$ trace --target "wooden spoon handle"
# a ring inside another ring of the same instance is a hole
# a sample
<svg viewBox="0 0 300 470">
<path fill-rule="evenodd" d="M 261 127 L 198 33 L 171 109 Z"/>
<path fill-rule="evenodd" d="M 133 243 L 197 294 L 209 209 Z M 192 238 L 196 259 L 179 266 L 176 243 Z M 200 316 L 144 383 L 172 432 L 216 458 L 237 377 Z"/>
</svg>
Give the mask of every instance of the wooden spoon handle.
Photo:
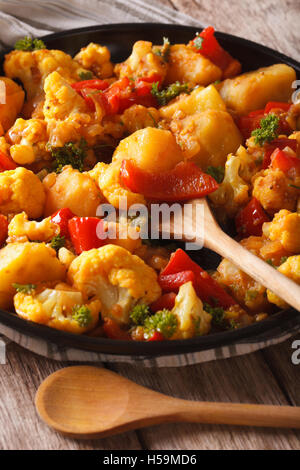
<svg viewBox="0 0 300 470">
<path fill-rule="evenodd" d="M 255 255 L 219 229 L 218 233 L 215 233 L 216 236 L 207 240 L 205 245 L 230 261 L 257 281 L 272 291 L 289 304 L 300 311 L 300 286 L 275 269 L 267 263 Z"/>
<path fill-rule="evenodd" d="M 294 308 L 300 311 L 300 286 L 282 274 L 267 263 L 252 253 L 222 231 L 213 216 L 205 198 L 191 201 L 194 207 L 202 206 L 203 210 L 204 230 L 202 233 L 202 227 L 198 227 L 195 222 L 195 217 L 190 215 L 186 218 L 187 222 L 188 230 L 184 230 L 183 237 L 189 241 L 192 239 L 200 245 L 204 242 L 204 246 L 214 251 L 229 260 L 243 271 L 276 294 Z M 175 219 L 174 224 L 174 234 L 178 225 Z"/>
<path fill-rule="evenodd" d="M 203 402 L 191 402 L 183 400 L 176 400 L 178 408 L 177 417 L 180 421 L 201 423 L 220 424 L 250 426 L 272 427 L 291 428 L 300 428 L 300 407 L 264 405 L 248 404 L 217 403 Z"/>
</svg>

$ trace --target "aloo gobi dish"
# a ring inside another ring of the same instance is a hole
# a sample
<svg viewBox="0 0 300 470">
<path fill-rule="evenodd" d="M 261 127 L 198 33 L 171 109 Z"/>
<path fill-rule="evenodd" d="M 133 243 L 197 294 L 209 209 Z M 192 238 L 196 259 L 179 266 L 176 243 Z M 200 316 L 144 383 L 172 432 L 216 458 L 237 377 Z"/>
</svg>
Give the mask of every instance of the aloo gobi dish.
<svg viewBox="0 0 300 470">
<path fill-rule="evenodd" d="M 184 339 L 220 331 L 240 328 L 263 320 L 287 304 L 224 258 L 215 271 L 207 272 L 191 258 L 189 252 L 139 237 L 146 218 L 124 215 L 120 210 L 120 201 L 126 199 L 128 208 L 136 204 L 149 208 L 154 203 L 182 203 L 196 197 L 207 196 L 219 223 L 231 223 L 236 229 L 235 235 L 242 245 L 300 285 L 300 104 L 292 103 L 293 83 L 296 79 L 296 71 L 284 64 L 277 64 L 243 74 L 241 64 L 222 48 L 210 26 L 185 44 L 173 44 L 165 37 L 159 45 L 142 40 L 135 43 L 129 57 L 123 63 L 113 64 L 107 47 L 93 42 L 85 46 L 73 58 L 61 50 L 49 50 L 41 40 L 26 37 L 17 42 L 14 50 L 5 56 L 0 85 L 6 99 L 0 108 L 0 307 L 27 320 L 68 332 L 122 340 L 153 341 Z M 103 206 L 115 209 L 115 220 L 107 220 L 100 211 Z"/>
</svg>

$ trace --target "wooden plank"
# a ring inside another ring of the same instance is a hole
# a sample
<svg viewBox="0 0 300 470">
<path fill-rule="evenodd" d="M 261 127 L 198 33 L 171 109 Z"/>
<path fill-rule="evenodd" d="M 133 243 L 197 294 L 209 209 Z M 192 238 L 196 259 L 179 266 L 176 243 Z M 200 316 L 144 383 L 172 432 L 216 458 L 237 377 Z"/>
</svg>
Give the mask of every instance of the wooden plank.
<svg viewBox="0 0 300 470">
<path fill-rule="evenodd" d="M 126 365 L 113 366 L 113 369 L 142 385 L 173 396 L 191 400 L 237 402 L 244 403 L 289 404 L 285 396 L 264 360 L 261 352 L 246 356 L 181 368 L 145 369 L 138 366 Z M 300 433 L 292 430 L 284 430 L 238 427 L 214 426 L 190 424 L 167 424 L 138 431 L 141 441 L 146 448 L 155 449 L 286 449 L 295 449 L 299 448 Z"/>
<path fill-rule="evenodd" d="M 270 0 L 245 2 L 240 0 L 224 0 L 221 2 L 217 0 L 171 0 L 172 4 L 177 9 L 198 19 L 200 24 L 207 25 L 214 25 L 218 30 L 246 38 L 274 48 L 292 57 L 297 60 L 300 60 L 299 28 L 300 2 L 297 0 L 282 0 L 278 1 Z"/>
<path fill-rule="evenodd" d="M 300 365 L 292 364 L 292 354 L 296 351 L 291 347 L 295 340 L 299 342 L 298 350 L 300 347 L 300 335 L 295 337 L 290 339 L 281 345 L 271 347 L 263 351 L 263 356 L 286 396 L 290 403 L 296 406 L 300 406 Z M 300 356 L 298 353 L 298 359 Z"/>
<path fill-rule="evenodd" d="M 135 432 L 130 432 L 122 435 L 95 441 L 76 441 L 64 437 L 47 427 L 40 419 L 35 411 L 34 400 L 36 391 L 40 383 L 50 374 L 56 370 L 69 365 L 40 357 L 15 345 L 9 345 L 7 353 L 7 365 L 0 365 L 0 449 L 11 450 L 27 450 L 31 449 L 40 450 L 100 449 L 104 450 L 121 449 L 119 450 L 130 449 L 135 450 L 141 448 Z"/>
</svg>

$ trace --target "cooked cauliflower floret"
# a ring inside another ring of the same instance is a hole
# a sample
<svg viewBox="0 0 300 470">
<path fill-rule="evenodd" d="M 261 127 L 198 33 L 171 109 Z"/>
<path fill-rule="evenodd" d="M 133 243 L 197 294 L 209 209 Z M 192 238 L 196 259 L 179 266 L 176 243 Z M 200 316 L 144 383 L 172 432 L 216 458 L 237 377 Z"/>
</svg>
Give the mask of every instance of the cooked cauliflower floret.
<svg viewBox="0 0 300 470">
<path fill-rule="evenodd" d="M 217 281 L 225 285 L 229 289 L 232 296 L 236 299 L 238 304 L 245 308 L 252 313 L 267 312 L 269 308 L 266 296 L 266 291 L 265 287 L 258 283 L 228 260 L 223 258 L 217 269 Z M 242 246 L 249 250 L 259 257 L 260 254 L 260 250 L 263 245 L 263 241 L 262 237 L 250 237 L 241 241 Z"/>
<path fill-rule="evenodd" d="M 18 292 L 14 297 L 14 306 L 17 314 L 21 317 L 27 320 L 46 325 L 52 328 L 76 334 L 81 334 L 91 330 L 95 327 L 98 322 L 101 305 L 100 300 L 92 300 L 89 302 L 84 302 L 82 293 L 65 284 L 61 283 L 54 288 L 40 287 L 29 293 Z"/>
<path fill-rule="evenodd" d="M 23 103 L 25 94 L 22 88 L 9 78 L 5 77 L 0 77 L 1 92 L 4 91 L 5 95 L 5 104 L 0 99 L 0 136 L 11 127 L 22 108 Z"/>
<path fill-rule="evenodd" d="M 104 199 L 98 187 L 88 173 L 81 173 L 70 166 L 65 166 L 62 172 L 58 174 L 54 173 L 50 173 L 44 178 L 43 183 L 46 193 L 46 200 L 44 212 L 44 216 L 49 216 L 61 208 L 68 207 L 75 214 L 79 216 L 95 216 L 98 207 L 104 200 Z"/>
<path fill-rule="evenodd" d="M 61 247 L 58 252 L 58 258 L 64 266 L 68 269 L 72 262 L 76 257 L 76 255 L 71 251 L 65 247 Z"/>
<path fill-rule="evenodd" d="M 9 149 L 10 151 L 10 144 L 9 144 L 4 136 L 1 136 L 0 139 L 0 151 L 9 156 L 10 154 Z"/>
<path fill-rule="evenodd" d="M 156 300 L 161 294 L 161 290 L 157 281 L 157 275 L 155 271 L 147 265 L 138 257 L 132 254 L 125 249 L 119 246 L 109 244 L 97 249 L 94 249 L 84 252 L 71 263 L 68 273 L 68 279 L 73 286 L 87 297 L 95 296 L 101 301 L 102 307 L 101 313 L 103 317 L 109 316 L 121 323 L 128 324 L 130 312 L 134 305 L 139 303 L 144 304 L 149 304 Z"/>
<path fill-rule="evenodd" d="M 135 79 L 139 77 L 149 77 L 155 74 L 159 75 L 162 81 L 165 77 L 167 68 L 167 65 L 161 57 L 153 52 L 152 43 L 147 41 L 137 41 L 134 45 L 131 54 L 125 62 L 116 65 L 114 71 L 118 77 L 122 78 L 126 76 L 131 77 Z"/>
<path fill-rule="evenodd" d="M 43 185 L 37 176 L 31 171 L 23 167 L 19 167 L 14 170 L 5 171 L 0 174 L 0 212 L 6 215 L 10 214 L 14 214 L 25 211 L 29 218 L 39 218 L 43 213 L 45 201 L 45 191 Z"/>
<path fill-rule="evenodd" d="M 27 99 L 31 99 L 42 92 L 45 79 L 51 72 L 56 71 L 71 83 L 79 80 L 79 72 L 83 70 L 79 63 L 73 60 L 71 56 L 60 50 L 52 50 L 42 49 L 31 52 L 27 51 L 14 50 L 5 56 L 4 67 L 5 74 L 11 78 L 17 78 L 21 80 L 26 90 L 27 95 Z"/>
<path fill-rule="evenodd" d="M 202 301 L 198 298 L 191 282 L 189 282 L 181 286 L 175 300 L 175 304 L 171 312 L 178 318 L 178 328 L 173 339 L 184 339 L 193 337 L 196 335 L 204 335 L 210 332 L 212 316 L 204 311 Z"/>
<path fill-rule="evenodd" d="M 224 179 L 217 190 L 209 195 L 210 199 L 217 208 L 222 207 L 230 217 L 234 216 L 238 211 L 241 206 L 246 204 L 249 199 L 249 193 L 250 185 L 240 176 L 243 160 L 237 155 L 229 154 L 225 166 L 225 174 Z"/>
<path fill-rule="evenodd" d="M 166 83 L 170 84 L 176 82 L 177 80 L 181 82 L 188 82 L 194 85 L 201 85 L 205 86 L 222 78 L 222 70 L 205 57 L 198 53 L 188 46 L 183 44 L 176 44 L 171 46 L 166 79 Z"/>
<path fill-rule="evenodd" d="M 96 76 L 102 79 L 111 77 L 113 74 L 113 66 L 110 60 L 110 52 L 108 48 L 95 43 L 89 43 L 88 46 L 81 48 L 80 52 L 75 55 L 74 60 L 78 62 L 83 68 L 91 70 Z"/>
<path fill-rule="evenodd" d="M 141 245 L 141 240 L 139 232 L 140 232 L 139 227 L 137 227 L 132 224 L 125 222 L 125 220 L 121 220 L 120 222 L 104 221 L 103 224 L 104 231 L 108 232 L 108 239 L 109 243 L 120 246 L 132 253 L 139 249 Z"/>
<path fill-rule="evenodd" d="M 113 162 L 121 162 L 125 159 L 130 159 L 134 161 L 138 167 L 142 169 L 159 173 L 163 171 L 167 171 L 173 168 L 178 163 L 183 160 L 183 155 L 179 146 L 178 146 L 174 137 L 170 131 L 150 127 L 136 131 L 128 137 L 122 140 L 116 149 L 113 156 Z"/>
<path fill-rule="evenodd" d="M 32 119 L 26 120 L 18 118 L 8 132 L 7 137 L 11 143 L 10 152 L 11 156 L 15 162 L 21 165 L 29 164 L 44 159 L 49 159 L 50 155 L 46 148 L 46 145 L 48 140 L 47 129 L 47 125 L 45 121 L 40 119 Z"/>
<path fill-rule="evenodd" d="M 292 181 L 279 169 L 266 169 L 255 175 L 253 183 L 253 196 L 257 198 L 265 210 L 271 215 L 273 215 L 282 209 L 286 209 L 291 211 L 295 211 L 299 191 L 291 185 Z"/>
<path fill-rule="evenodd" d="M 140 129 L 143 129 L 147 127 L 157 127 L 157 124 L 160 119 L 159 111 L 155 108 L 147 108 L 141 105 L 134 104 L 134 105 L 125 110 L 121 118 L 124 125 L 128 133 L 131 134 Z"/>
<path fill-rule="evenodd" d="M 97 134 L 101 134 L 103 130 L 101 124 L 94 123 L 94 114 L 89 111 L 84 100 L 69 84 L 59 73 L 53 72 L 46 78 L 44 87 L 45 93 L 44 113 L 48 131 L 50 144 L 55 147 L 59 147 L 70 141 L 74 142 L 79 141 L 82 136 L 90 143 L 94 144 L 93 137 Z"/>
<path fill-rule="evenodd" d="M 49 217 L 39 222 L 33 220 L 29 222 L 27 213 L 23 212 L 14 216 L 10 222 L 8 228 L 8 232 L 9 242 L 22 242 L 30 240 L 31 241 L 50 241 L 54 237 L 59 234 L 60 231 L 59 226 L 51 222 L 51 218 Z"/>
<path fill-rule="evenodd" d="M 106 164 L 100 161 L 89 174 L 97 184 L 106 200 L 116 208 L 119 208 L 120 204 L 124 198 L 127 200 L 127 204 L 128 208 L 134 204 L 146 204 L 145 199 L 143 195 L 136 193 L 134 193 L 128 189 L 122 187 L 120 179 L 120 172 L 121 162 L 116 161 L 110 164 Z"/>
<path fill-rule="evenodd" d="M 282 264 L 276 269 L 280 272 L 295 282 L 300 285 L 300 255 L 294 255 L 296 256 L 291 256 Z M 269 290 L 267 290 L 267 295 L 269 302 L 276 304 L 279 308 L 287 308 L 288 304 L 281 299 L 275 294 Z"/>
<path fill-rule="evenodd" d="M 13 283 L 25 284 L 45 281 L 64 280 L 66 271 L 62 263 L 57 259 L 55 250 L 49 247 L 44 243 L 36 243 L 27 242 L 23 243 L 11 243 L 0 250 L 0 305 L 3 309 L 11 306 L 12 301 L 15 291 L 13 287 Z"/>
<path fill-rule="evenodd" d="M 208 166 L 224 166 L 228 154 L 236 152 L 242 142 L 242 137 L 230 114 L 225 111 L 219 110 L 209 109 L 204 111 L 178 119 L 174 117 L 170 124 L 170 128 L 181 148 L 185 158 L 193 161 L 201 167 L 205 171 Z"/>
<path fill-rule="evenodd" d="M 263 232 L 266 237 L 273 241 L 279 240 L 282 246 L 288 251 L 296 254 L 300 253 L 300 213 L 292 213 L 285 209 L 281 209 L 274 217 L 272 221 L 263 225 Z"/>
</svg>

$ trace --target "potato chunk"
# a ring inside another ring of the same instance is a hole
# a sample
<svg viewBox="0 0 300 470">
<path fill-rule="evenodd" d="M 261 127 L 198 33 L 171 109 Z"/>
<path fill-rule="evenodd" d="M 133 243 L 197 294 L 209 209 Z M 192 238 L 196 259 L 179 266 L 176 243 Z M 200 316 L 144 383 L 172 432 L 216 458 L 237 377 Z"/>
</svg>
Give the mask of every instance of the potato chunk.
<svg viewBox="0 0 300 470">
<path fill-rule="evenodd" d="M 45 200 L 45 193 L 43 185 L 37 176 L 31 171 L 23 167 L 19 167 L 14 170 L 6 171 L 0 173 L 0 212 L 5 215 L 14 214 L 25 211 L 29 218 L 37 218 L 41 216 L 43 212 Z"/>
<path fill-rule="evenodd" d="M 270 101 L 279 101 L 286 102 L 290 100 L 293 91 L 292 86 L 292 82 L 297 79 L 294 69 L 284 64 L 276 64 L 271 66 L 263 68 L 240 75 L 232 79 L 228 79 L 224 81 L 220 89 L 220 93 L 228 108 L 229 108 L 241 115 L 263 108 Z"/>
<path fill-rule="evenodd" d="M 224 166 L 228 153 L 235 153 L 242 142 L 242 137 L 232 118 L 229 113 L 222 111 L 212 110 L 208 110 L 201 113 L 197 113 L 191 116 L 188 116 L 181 120 L 174 119 L 171 123 L 170 127 L 182 149 L 185 158 L 191 159 L 205 170 L 209 166 Z"/>
<path fill-rule="evenodd" d="M 46 281 L 63 280 L 65 276 L 65 266 L 57 259 L 55 250 L 45 245 L 45 243 L 34 243 L 26 242 L 24 243 L 11 243 L 0 250 L 0 307 L 7 308 L 11 307 L 15 290 L 12 284 L 15 283 L 25 284 Z"/>
<path fill-rule="evenodd" d="M 0 104 L 0 135 L 5 131 L 7 131 L 13 124 L 17 116 L 20 112 L 24 101 L 25 94 L 21 87 L 12 80 L 6 77 L 0 77 L 0 82 L 1 90 L 2 92 L 2 85 L 5 95 L 5 103 Z"/>
<path fill-rule="evenodd" d="M 169 104 L 160 108 L 160 114 L 163 118 L 168 119 L 172 119 L 175 113 L 180 112 L 184 113 L 186 115 L 191 115 L 196 113 L 205 111 L 211 109 L 217 110 L 226 111 L 226 106 L 223 100 L 218 92 L 214 86 L 211 85 L 205 88 L 199 87 L 193 90 L 190 95 L 185 95 L 183 94 L 178 97 L 178 99 L 174 100 Z"/>
<path fill-rule="evenodd" d="M 96 216 L 97 207 L 105 200 L 101 192 L 91 177 L 87 174 L 83 174 L 69 166 L 66 166 L 61 173 L 57 175 L 54 173 L 48 174 L 43 181 L 46 192 L 46 201 L 44 213 L 46 217 L 52 214 L 59 209 L 66 207 L 70 208 L 78 216 Z"/>
<path fill-rule="evenodd" d="M 174 137 L 170 131 L 149 127 L 138 131 L 137 131 L 128 137 L 122 140 L 116 150 L 113 156 L 113 162 L 117 161 L 121 161 L 125 159 L 132 159 L 139 168 L 155 172 L 167 171 L 173 168 L 178 163 L 183 160 L 183 156 L 180 147 L 178 146 Z"/>
<path fill-rule="evenodd" d="M 211 62 L 211 61 L 184 44 L 178 44 L 171 46 L 167 74 L 165 80 L 167 84 L 173 83 L 177 81 L 184 82 L 188 82 L 192 84 L 205 86 L 217 80 L 220 80 L 222 76 L 222 70 Z"/>
</svg>

